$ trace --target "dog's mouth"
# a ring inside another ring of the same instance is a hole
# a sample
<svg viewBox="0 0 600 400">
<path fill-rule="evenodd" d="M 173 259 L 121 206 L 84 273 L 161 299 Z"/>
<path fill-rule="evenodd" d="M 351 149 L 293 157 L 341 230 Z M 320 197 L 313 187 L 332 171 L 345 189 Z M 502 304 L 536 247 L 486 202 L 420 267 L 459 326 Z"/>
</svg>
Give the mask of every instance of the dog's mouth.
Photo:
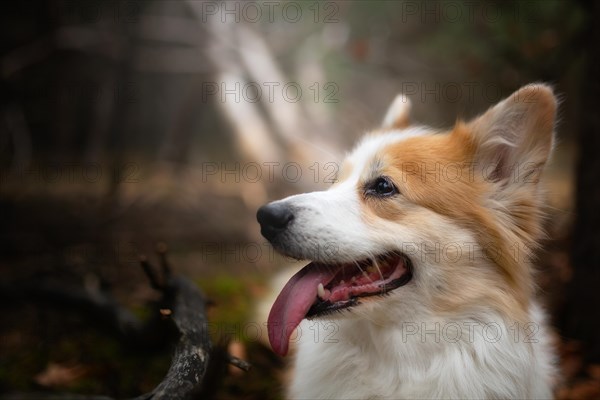
<svg viewBox="0 0 600 400">
<path fill-rule="evenodd" d="M 374 259 L 369 259 L 350 265 L 342 265 L 331 281 L 324 286 L 321 282 L 317 286 L 317 298 L 304 317 L 310 318 L 325 315 L 334 311 L 351 307 L 359 303 L 359 298 L 377 295 L 384 295 L 390 291 L 407 284 L 411 277 L 408 259 L 400 254 L 389 253 Z"/>
<path fill-rule="evenodd" d="M 382 296 L 408 283 L 412 277 L 412 268 L 409 259 L 403 254 L 396 252 L 390 252 L 377 257 L 351 263 L 337 264 L 328 264 L 316 262 L 310 263 L 293 276 L 285 286 L 274 303 L 269 316 L 268 325 L 269 339 L 274 351 L 281 355 L 287 354 L 289 339 L 293 331 L 302 319 L 319 317 L 340 310 L 346 309 L 360 304 L 360 299 L 369 296 Z"/>
</svg>

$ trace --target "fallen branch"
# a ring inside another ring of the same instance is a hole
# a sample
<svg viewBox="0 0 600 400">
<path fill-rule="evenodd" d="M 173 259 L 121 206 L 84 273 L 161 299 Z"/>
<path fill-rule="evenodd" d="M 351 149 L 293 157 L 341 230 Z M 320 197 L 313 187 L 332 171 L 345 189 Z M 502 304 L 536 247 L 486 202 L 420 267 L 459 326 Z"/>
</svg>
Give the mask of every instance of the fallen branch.
<svg viewBox="0 0 600 400">
<path fill-rule="evenodd" d="M 164 319 L 171 321 L 178 338 L 170 367 L 164 378 L 151 392 L 139 396 L 134 400 L 163 399 L 189 399 L 201 394 L 205 396 L 215 393 L 219 382 L 227 371 L 223 366 L 229 364 L 246 371 L 250 369 L 250 364 L 226 352 L 226 346 L 213 346 L 210 339 L 205 309 L 213 305 L 190 279 L 173 275 L 166 256 L 166 246 L 160 245 L 158 249 L 160 270 L 151 265 L 145 256 L 140 257 L 140 263 L 150 282 L 151 286 L 163 294 L 158 307 L 159 315 L 143 323 L 127 309 L 119 304 L 107 293 L 73 285 L 67 285 L 58 281 L 45 280 L 26 285 L 0 285 L 0 297 L 26 302 L 34 300 L 42 304 L 70 308 L 97 321 L 102 321 L 102 326 L 109 327 L 128 343 L 163 345 L 165 338 L 171 336 L 157 335 L 164 341 L 156 344 L 156 330 L 165 330 Z M 44 396 L 29 394 L 36 398 L 57 398 L 50 395 Z M 87 399 L 89 397 L 73 395 L 69 398 Z M 30 398 L 28 394 L 20 393 L 21 398 Z M 148 337 L 154 337 L 153 342 L 148 342 Z M 92 398 L 110 399 L 97 396 Z"/>
<path fill-rule="evenodd" d="M 162 315 L 171 319 L 179 332 L 180 336 L 170 367 L 163 381 L 151 392 L 138 397 L 137 400 L 148 399 L 184 399 L 189 398 L 200 389 L 210 361 L 212 346 L 208 331 L 208 322 L 205 315 L 206 299 L 202 292 L 192 283 L 187 279 L 171 275 L 165 254 L 166 250 L 159 251 L 163 276 L 159 277 L 154 268 L 150 265 L 145 257 L 141 259 L 141 264 L 153 287 L 163 292 L 164 303 L 160 311 Z"/>
</svg>

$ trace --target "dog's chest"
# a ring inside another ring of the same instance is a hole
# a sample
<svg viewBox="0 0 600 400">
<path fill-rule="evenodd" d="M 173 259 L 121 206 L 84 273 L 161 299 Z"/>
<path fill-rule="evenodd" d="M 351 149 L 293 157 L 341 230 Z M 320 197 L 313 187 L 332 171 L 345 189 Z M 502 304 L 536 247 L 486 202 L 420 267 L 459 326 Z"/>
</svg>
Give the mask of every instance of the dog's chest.
<svg viewBox="0 0 600 400">
<path fill-rule="evenodd" d="M 395 397 L 402 393 L 403 382 L 400 377 L 405 373 L 396 363 L 397 357 L 382 357 L 374 347 L 372 342 L 367 333 L 354 327 L 349 326 L 343 322 L 334 324 L 338 330 L 335 335 L 331 335 L 326 339 L 312 336 L 318 326 L 313 323 L 300 325 L 300 336 L 294 374 L 294 380 L 290 392 L 291 398 L 333 398 L 356 399 L 375 399 Z M 332 327 L 327 324 L 319 327 Z"/>
<path fill-rule="evenodd" d="M 553 367 L 550 347 L 540 319 L 534 318 L 540 325 L 540 330 L 535 342 L 515 341 L 507 326 L 502 326 L 503 335 L 497 340 L 487 340 L 480 329 L 459 342 L 430 340 L 419 335 L 404 335 L 396 331 L 376 331 L 365 329 L 364 324 L 354 324 L 338 320 L 336 335 L 328 336 L 327 341 L 323 336 L 314 337 L 315 324 L 308 321 L 300 326 L 299 340 L 293 380 L 289 393 L 292 399 L 312 398 L 317 399 L 333 398 L 358 399 L 441 398 L 551 398 L 550 384 Z"/>
</svg>

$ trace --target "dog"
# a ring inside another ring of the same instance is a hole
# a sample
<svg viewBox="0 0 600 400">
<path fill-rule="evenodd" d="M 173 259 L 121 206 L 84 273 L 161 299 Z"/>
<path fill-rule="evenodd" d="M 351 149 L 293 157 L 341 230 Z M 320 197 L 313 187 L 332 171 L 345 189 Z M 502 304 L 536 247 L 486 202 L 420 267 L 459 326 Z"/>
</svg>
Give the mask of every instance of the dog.
<svg viewBox="0 0 600 400">
<path fill-rule="evenodd" d="M 286 355 L 291 334 L 297 329 L 297 353 L 288 396 L 293 399 L 552 398 L 556 361 L 544 312 L 535 298 L 533 258 L 543 233 L 544 199 L 540 176 L 553 149 L 557 99 L 550 86 L 543 84 L 529 84 L 470 121 L 458 121 L 452 129 L 441 133 L 425 126 L 410 124 L 410 99 L 400 94 L 389 108 L 381 128 L 367 134 L 341 164 L 339 176 L 329 190 L 296 195 L 264 205 L 256 212 L 262 235 L 283 255 L 313 261 L 296 273 L 283 288 L 269 313 L 268 330 L 270 343 L 276 354 Z M 312 335 L 316 326 L 333 328 L 329 335 Z"/>
</svg>

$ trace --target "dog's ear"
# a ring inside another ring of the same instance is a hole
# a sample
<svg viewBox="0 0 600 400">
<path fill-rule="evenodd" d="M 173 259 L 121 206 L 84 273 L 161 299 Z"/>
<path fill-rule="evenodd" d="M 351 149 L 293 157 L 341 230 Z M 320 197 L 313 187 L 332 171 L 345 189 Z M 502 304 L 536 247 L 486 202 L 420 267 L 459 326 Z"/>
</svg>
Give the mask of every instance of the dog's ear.
<svg viewBox="0 0 600 400">
<path fill-rule="evenodd" d="M 387 129 L 399 129 L 408 128 L 410 121 L 411 101 L 404 95 L 399 93 L 388 109 L 382 123 L 382 128 Z"/>
<path fill-rule="evenodd" d="M 484 176 L 490 180 L 511 182 L 515 179 L 522 183 L 538 182 L 540 174 L 551 152 L 554 139 L 554 130 L 557 102 L 556 98 L 551 88 L 544 84 L 532 84 L 523 87 L 468 124 L 469 129 L 474 136 L 475 148 L 475 154 L 474 161 L 482 170 Z"/>
</svg>

